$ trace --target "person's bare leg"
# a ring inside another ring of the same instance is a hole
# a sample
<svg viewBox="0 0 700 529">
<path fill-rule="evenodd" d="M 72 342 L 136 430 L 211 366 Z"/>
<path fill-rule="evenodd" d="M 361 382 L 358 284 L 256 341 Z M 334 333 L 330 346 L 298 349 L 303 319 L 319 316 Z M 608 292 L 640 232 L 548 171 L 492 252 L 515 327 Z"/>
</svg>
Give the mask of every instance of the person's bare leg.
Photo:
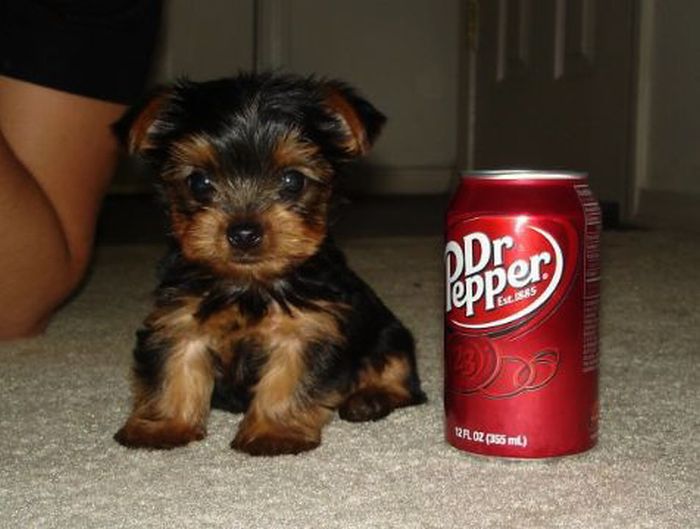
<svg viewBox="0 0 700 529">
<path fill-rule="evenodd" d="M 115 166 L 118 148 L 109 127 L 123 112 L 124 106 L 83 97 L 0 76 L 0 339 L 33 335 L 43 331 L 53 311 L 80 282 L 89 261 L 97 216 L 101 201 Z"/>
</svg>

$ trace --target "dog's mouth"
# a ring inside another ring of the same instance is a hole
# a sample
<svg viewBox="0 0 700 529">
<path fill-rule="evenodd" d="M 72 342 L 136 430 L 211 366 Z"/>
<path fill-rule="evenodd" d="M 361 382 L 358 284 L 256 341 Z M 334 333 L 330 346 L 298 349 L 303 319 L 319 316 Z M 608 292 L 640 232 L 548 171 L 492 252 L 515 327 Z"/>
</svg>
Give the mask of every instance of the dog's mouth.
<svg viewBox="0 0 700 529">
<path fill-rule="evenodd" d="M 248 254 L 237 254 L 232 257 L 232 261 L 236 264 L 241 265 L 254 265 L 259 263 L 263 260 L 260 256 Z"/>
<path fill-rule="evenodd" d="M 231 252 L 230 261 L 232 265 L 239 266 L 251 266 L 258 265 L 264 261 L 264 252 L 258 251 L 241 251 L 237 251 Z"/>
</svg>

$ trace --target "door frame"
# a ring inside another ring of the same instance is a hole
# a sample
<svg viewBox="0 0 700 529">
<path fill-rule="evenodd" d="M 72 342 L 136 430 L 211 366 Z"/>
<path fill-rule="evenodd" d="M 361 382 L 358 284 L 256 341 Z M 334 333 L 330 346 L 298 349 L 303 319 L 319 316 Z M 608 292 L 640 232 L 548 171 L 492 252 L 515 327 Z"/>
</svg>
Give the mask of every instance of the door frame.
<svg viewBox="0 0 700 529">
<path fill-rule="evenodd" d="M 636 104 L 633 159 L 634 177 L 630 194 L 631 212 L 630 219 L 636 223 L 643 225 L 689 229 L 696 230 L 700 223 L 700 201 L 696 195 L 689 195 L 676 191 L 666 191 L 649 188 L 651 167 L 651 141 L 654 69 L 653 65 L 656 40 L 655 13 L 657 0 L 648 0 L 638 5 L 638 47 L 636 89 Z"/>
<path fill-rule="evenodd" d="M 461 172 L 474 169 L 474 157 L 476 113 L 476 69 L 479 40 L 479 0 L 463 0 L 460 4 L 459 37 L 460 48 L 458 52 L 459 75 L 458 82 L 458 95 L 459 99 L 457 107 L 459 111 L 458 122 L 458 133 L 457 166 L 450 184 L 451 193 L 459 182 Z"/>
<path fill-rule="evenodd" d="M 275 70 L 280 70 L 289 64 L 289 43 L 291 38 L 290 34 L 291 6 L 287 0 L 254 0 L 254 55 L 253 64 L 256 71 Z"/>
<path fill-rule="evenodd" d="M 603 204 L 604 208 L 610 211 L 609 217 L 617 217 L 624 222 L 639 218 L 640 190 L 647 173 L 647 165 L 650 112 L 650 85 L 653 27 L 653 4 L 655 0 L 650 0 L 641 3 L 633 2 L 632 7 L 633 24 L 632 63 L 629 93 L 631 100 L 631 111 L 627 126 L 628 135 L 626 159 L 626 173 L 623 177 L 625 191 L 618 206 L 611 204 Z M 481 2 L 494 0 L 463 0 L 460 27 L 462 45 L 460 51 L 460 116 L 458 169 L 474 169 L 474 156 L 475 140 L 477 72 L 476 68 L 479 45 L 479 6 Z M 459 177 L 457 173 L 452 183 L 452 187 L 456 187 Z"/>
</svg>

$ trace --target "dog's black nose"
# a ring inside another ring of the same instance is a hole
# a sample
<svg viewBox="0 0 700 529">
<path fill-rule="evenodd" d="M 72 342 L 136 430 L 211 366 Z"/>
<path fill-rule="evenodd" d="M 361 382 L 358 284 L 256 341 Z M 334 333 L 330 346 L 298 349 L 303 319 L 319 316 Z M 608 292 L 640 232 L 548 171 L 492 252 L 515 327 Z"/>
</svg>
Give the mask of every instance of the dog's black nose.
<svg viewBox="0 0 700 529">
<path fill-rule="evenodd" d="M 259 246 L 263 238 L 263 233 L 262 226 L 259 224 L 251 222 L 232 224 L 227 231 L 227 237 L 230 244 L 235 248 L 242 250 L 249 250 Z"/>
</svg>

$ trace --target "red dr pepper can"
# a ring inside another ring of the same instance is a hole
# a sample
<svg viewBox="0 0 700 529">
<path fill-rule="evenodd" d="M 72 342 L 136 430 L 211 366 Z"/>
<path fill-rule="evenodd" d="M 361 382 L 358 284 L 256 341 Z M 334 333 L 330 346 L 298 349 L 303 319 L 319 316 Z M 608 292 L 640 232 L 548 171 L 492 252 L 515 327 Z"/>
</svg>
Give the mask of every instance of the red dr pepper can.
<svg viewBox="0 0 700 529">
<path fill-rule="evenodd" d="M 503 457 L 542 458 L 575 454 L 595 446 L 598 432 L 598 332 L 600 289 L 600 251 L 601 215 L 599 205 L 588 186 L 586 174 L 544 171 L 486 171 L 465 173 L 447 211 L 445 250 L 445 426 L 448 443 L 467 452 Z"/>
</svg>

